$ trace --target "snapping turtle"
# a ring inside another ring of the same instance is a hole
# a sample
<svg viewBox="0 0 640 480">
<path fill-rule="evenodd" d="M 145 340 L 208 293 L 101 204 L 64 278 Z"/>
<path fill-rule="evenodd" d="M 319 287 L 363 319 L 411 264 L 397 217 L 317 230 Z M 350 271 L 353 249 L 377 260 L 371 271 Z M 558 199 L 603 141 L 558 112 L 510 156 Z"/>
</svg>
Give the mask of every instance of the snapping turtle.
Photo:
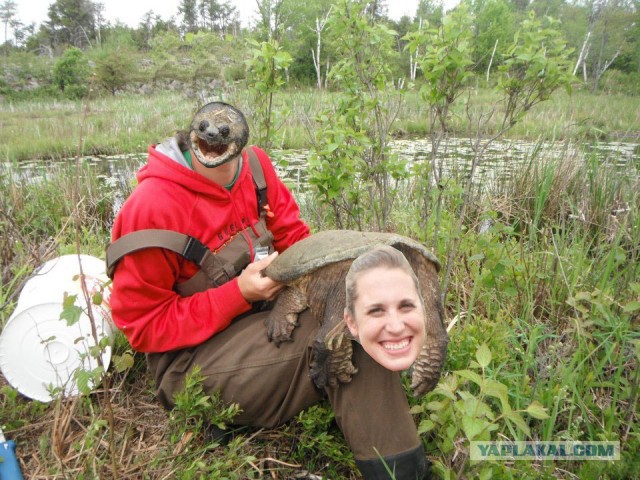
<svg viewBox="0 0 640 480">
<path fill-rule="evenodd" d="M 437 275 L 440 265 L 437 259 L 421 244 L 407 237 L 389 233 L 363 232 L 344 230 L 330 230 L 315 234 L 293 245 L 275 259 L 263 272 L 267 277 L 287 285 L 278 297 L 273 308 L 265 322 L 269 339 L 277 345 L 285 341 L 290 341 L 298 320 L 298 314 L 308 307 L 321 326 L 314 342 L 311 366 L 311 376 L 319 388 L 339 382 L 348 383 L 356 370 L 351 361 L 352 353 L 351 336 L 343 317 L 346 300 L 345 278 L 353 259 L 377 245 L 389 245 L 401 251 L 411 265 L 419 281 L 424 303 L 426 336 L 424 346 L 413 364 L 411 388 L 415 396 L 424 394 L 436 387 L 445 358 L 448 339 L 444 326 L 440 290 Z"/>
<path fill-rule="evenodd" d="M 245 118 L 241 111 L 230 105 L 222 102 L 212 102 L 205 105 L 197 111 L 192 120 L 188 134 L 190 145 L 198 161 L 208 168 L 215 168 L 235 158 L 247 144 L 249 136 L 249 128 Z"/>
</svg>

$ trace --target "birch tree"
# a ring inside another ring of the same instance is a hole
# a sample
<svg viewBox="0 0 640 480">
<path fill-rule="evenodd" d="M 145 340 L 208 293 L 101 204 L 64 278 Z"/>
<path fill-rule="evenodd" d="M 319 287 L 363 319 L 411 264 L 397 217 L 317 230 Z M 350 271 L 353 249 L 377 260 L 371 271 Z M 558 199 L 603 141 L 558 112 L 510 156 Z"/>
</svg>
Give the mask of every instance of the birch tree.
<svg viewBox="0 0 640 480">
<path fill-rule="evenodd" d="M 614 67 L 622 57 L 633 58 L 637 53 L 638 44 L 630 33 L 633 29 L 637 21 L 636 7 L 629 0 L 594 0 L 584 5 L 574 5 L 568 6 L 564 19 L 567 25 L 566 29 L 574 35 L 574 44 L 576 49 L 577 59 L 573 69 L 573 75 L 582 75 L 584 82 L 590 84 L 592 91 L 597 91 L 604 75 L 610 68 Z"/>
<path fill-rule="evenodd" d="M 312 59 L 316 73 L 317 83 L 318 90 L 323 88 L 323 80 L 321 68 L 321 60 L 322 33 L 327 23 L 332 8 L 330 8 L 321 20 L 318 16 L 315 19 L 315 30 L 317 41 L 315 50 L 311 48 Z"/>
</svg>

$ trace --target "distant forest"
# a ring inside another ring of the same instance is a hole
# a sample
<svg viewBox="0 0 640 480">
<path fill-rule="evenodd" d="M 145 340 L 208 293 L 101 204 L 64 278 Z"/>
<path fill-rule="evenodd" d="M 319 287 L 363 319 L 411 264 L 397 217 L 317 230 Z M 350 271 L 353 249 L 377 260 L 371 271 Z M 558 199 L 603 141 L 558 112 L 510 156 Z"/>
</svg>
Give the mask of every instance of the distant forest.
<svg viewBox="0 0 640 480">
<path fill-rule="evenodd" d="M 241 26 L 238 12 L 231 2 L 212 0 L 179 0 L 173 17 L 167 20 L 152 11 L 146 13 L 135 28 L 119 23 L 111 23 L 104 18 L 104 4 L 88 0 L 56 0 L 49 5 L 47 21 L 39 25 L 23 23 L 16 13 L 16 1 L 6 0 L 0 3 L 0 20 L 4 27 L 0 81 L 0 94 L 10 97 L 49 95 L 83 96 L 88 89 L 82 84 L 93 78 L 104 92 L 115 93 L 128 90 L 144 91 L 160 81 L 179 81 L 233 82 L 246 78 L 246 64 L 265 41 L 292 58 L 286 69 L 287 86 L 332 87 L 327 74 L 339 60 L 331 27 L 335 0 L 257 0 L 259 15 L 256 23 L 249 28 Z M 521 22 L 531 17 L 555 20 L 549 24 L 559 31 L 570 53 L 571 69 L 577 81 L 590 90 L 632 94 L 640 94 L 640 0 L 464 0 L 454 9 L 466 9 L 471 29 L 472 69 L 479 78 L 490 80 L 489 70 L 497 68 L 508 51 Z M 421 0 L 414 15 L 395 20 L 388 18 L 386 1 L 341 0 L 337 3 L 366 4 L 367 22 L 384 25 L 396 33 L 394 51 L 388 60 L 399 81 L 415 79 L 415 61 L 407 45 L 407 33 L 430 29 L 436 32 L 450 15 L 438 0 Z"/>
</svg>

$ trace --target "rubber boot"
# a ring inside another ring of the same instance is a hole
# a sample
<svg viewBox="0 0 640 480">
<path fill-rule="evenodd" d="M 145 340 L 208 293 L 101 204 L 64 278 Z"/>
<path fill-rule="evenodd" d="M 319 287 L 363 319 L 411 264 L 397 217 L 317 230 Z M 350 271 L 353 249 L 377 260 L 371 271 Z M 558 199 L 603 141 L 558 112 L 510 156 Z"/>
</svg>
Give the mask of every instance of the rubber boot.
<svg viewBox="0 0 640 480">
<path fill-rule="evenodd" d="M 425 456 L 424 447 L 421 445 L 415 449 L 390 456 L 377 458 L 368 460 L 356 460 L 356 464 L 362 474 L 364 480 L 430 480 L 430 471 L 428 462 Z"/>
</svg>

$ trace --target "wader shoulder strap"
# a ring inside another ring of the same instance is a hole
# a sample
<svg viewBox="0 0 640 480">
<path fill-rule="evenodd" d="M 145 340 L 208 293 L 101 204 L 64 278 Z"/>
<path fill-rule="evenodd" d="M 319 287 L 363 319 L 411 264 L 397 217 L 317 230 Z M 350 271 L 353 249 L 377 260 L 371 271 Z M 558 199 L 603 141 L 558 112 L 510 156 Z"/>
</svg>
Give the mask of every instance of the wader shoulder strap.
<svg viewBox="0 0 640 480">
<path fill-rule="evenodd" d="M 267 215 L 267 210 L 264 208 L 267 204 L 267 186 L 262 167 L 260 162 L 255 152 L 251 146 L 246 149 L 253 179 L 256 186 L 256 192 L 258 204 L 258 213 L 261 218 Z"/>
<path fill-rule="evenodd" d="M 106 252 L 107 275 L 112 279 L 117 262 L 127 254 L 140 250 L 153 247 L 165 248 L 172 251 L 197 264 L 201 268 L 192 278 L 180 284 L 175 285 L 175 290 L 183 296 L 204 290 L 212 285 L 219 286 L 235 277 L 250 261 L 250 256 L 246 248 L 240 246 L 247 243 L 243 235 L 238 235 L 228 245 L 237 245 L 232 249 L 238 253 L 230 255 L 218 255 L 214 254 L 196 238 L 170 230 L 147 229 L 138 231 L 125 235 L 107 247 Z M 257 239 L 256 243 L 260 245 L 261 241 L 270 242 L 274 237 L 270 234 Z"/>
<path fill-rule="evenodd" d="M 158 247 L 168 249 L 175 252 L 202 267 L 211 253 L 209 249 L 197 239 L 188 235 L 173 231 L 160 229 L 146 229 L 127 234 L 109 245 L 106 250 L 107 275 L 112 278 L 115 266 L 119 260 L 127 254 L 143 249 L 153 247 Z"/>
</svg>

